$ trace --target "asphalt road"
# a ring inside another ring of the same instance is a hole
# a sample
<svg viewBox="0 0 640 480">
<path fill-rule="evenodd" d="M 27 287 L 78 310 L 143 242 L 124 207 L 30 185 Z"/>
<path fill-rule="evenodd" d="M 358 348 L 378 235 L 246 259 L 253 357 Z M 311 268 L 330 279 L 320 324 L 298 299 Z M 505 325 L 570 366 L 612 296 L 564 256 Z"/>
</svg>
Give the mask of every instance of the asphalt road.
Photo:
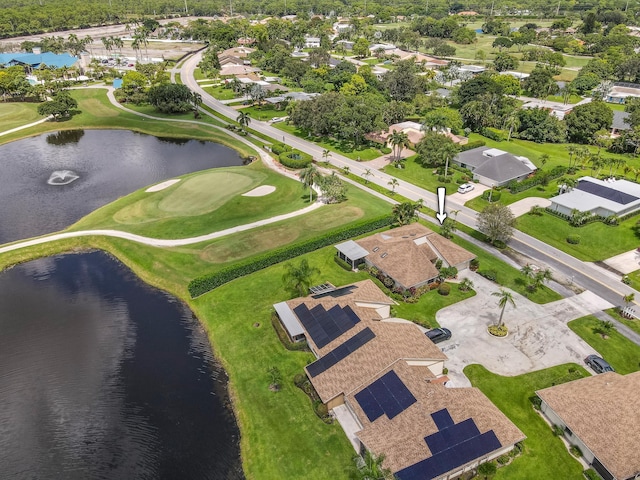
<svg viewBox="0 0 640 480">
<path fill-rule="evenodd" d="M 555 248 L 520 231 L 516 231 L 509 245 L 512 249 L 529 257 L 539 266 L 548 267 L 565 277 L 578 286 L 591 291 L 614 305 L 621 305 L 623 296 L 633 293 L 640 299 L 640 293 L 618 281 L 613 281 L 609 276 L 603 276 L 601 271 Z M 217 101 L 203 90 L 192 75 L 201 58 L 201 52 L 191 57 L 184 62 L 181 69 L 181 79 L 190 89 L 201 94 L 205 105 L 232 119 L 237 118 L 237 111 Z M 267 123 L 251 119 L 250 128 L 260 133 L 283 142 L 309 154 L 318 160 L 322 158 L 323 148 L 275 128 Z M 399 179 L 399 184 L 396 191 L 405 197 L 415 201 L 422 199 L 427 207 L 437 211 L 437 199 L 436 194 Z M 462 205 L 449 200 L 444 208 L 448 212 L 458 210 L 456 221 L 476 229 L 477 212 Z M 328 159 L 333 165 L 340 167 L 348 166 L 352 174 L 363 176 L 367 168 L 360 163 L 333 152 Z M 388 189 L 392 176 L 382 171 L 372 170 L 368 178 L 370 182 Z M 640 336 L 636 336 L 635 340 L 640 342 Z"/>
</svg>

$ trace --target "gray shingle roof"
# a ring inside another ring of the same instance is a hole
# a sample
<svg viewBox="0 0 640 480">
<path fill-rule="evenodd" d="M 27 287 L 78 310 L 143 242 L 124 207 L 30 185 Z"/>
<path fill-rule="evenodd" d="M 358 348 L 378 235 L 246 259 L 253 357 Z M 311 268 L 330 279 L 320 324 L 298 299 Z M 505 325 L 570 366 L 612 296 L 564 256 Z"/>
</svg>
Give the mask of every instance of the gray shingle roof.
<svg viewBox="0 0 640 480">
<path fill-rule="evenodd" d="M 488 147 L 480 147 L 478 148 L 462 152 L 456 158 L 457 162 L 467 165 L 473 172 L 476 175 L 488 178 L 498 183 L 502 183 L 519 177 L 531 173 L 532 169 L 515 156 L 509 153 L 505 153 L 495 156 L 486 156 L 483 152 L 494 150 Z"/>
<path fill-rule="evenodd" d="M 619 130 L 629 130 L 631 127 L 629 123 L 628 124 L 629 113 L 616 110 L 614 110 L 613 115 L 612 128 Z"/>
</svg>

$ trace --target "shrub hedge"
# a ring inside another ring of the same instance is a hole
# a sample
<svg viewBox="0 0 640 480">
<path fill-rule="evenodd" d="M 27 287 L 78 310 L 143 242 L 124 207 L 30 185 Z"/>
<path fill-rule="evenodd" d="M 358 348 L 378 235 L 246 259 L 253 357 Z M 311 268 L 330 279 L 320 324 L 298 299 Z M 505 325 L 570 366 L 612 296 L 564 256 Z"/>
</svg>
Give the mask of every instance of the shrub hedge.
<svg viewBox="0 0 640 480">
<path fill-rule="evenodd" d="M 482 130 L 481 134 L 486 137 L 492 140 L 499 142 L 506 140 L 507 136 L 508 136 L 507 132 L 498 129 L 487 127 Z"/>
<path fill-rule="evenodd" d="M 291 147 L 284 144 L 280 142 L 276 142 L 271 145 L 271 150 L 274 154 L 279 155 L 283 153 L 291 151 Z"/>
<path fill-rule="evenodd" d="M 557 166 L 547 172 L 539 169 L 533 177 L 520 181 L 511 181 L 507 186 L 512 194 L 515 194 L 531 188 L 545 182 L 562 177 L 567 172 L 567 168 L 563 166 Z"/>
<path fill-rule="evenodd" d="M 580 243 L 581 239 L 580 235 L 574 234 L 572 234 L 567 236 L 566 240 L 569 244 L 573 244 L 576 245 Z"/>
<path fill-rule="evenodd" d="M 477 140 L 475 141 L 469 142 L 466 144 L 461 146 L 460 150 L 463 151 L 471 150 L 472 149 L 482 147 L 486 145 L 486 142 L 481 140 Z"/>
<path fill-rule="evenodd" d="M 312 157 L 308 154 L 295 150 L 294 151 L 290 151 L 279 154 L 279 160 L 281 164 L 289 168 L 295 169 L 299 169 L 308 167 L 312 162 Z"/>
<path fill-rule="evenodd" d="M 342 241 L 391 225 L 393 221 L 393 216 L 383 216 L 354 225 L 341 228 L 309 240 L 280 248 L 224 268 L 216 272 L 193 279 L 188 286 L 188 290 L 192 298 L 197 297 L 235 279 L 255 272 L 273 265 L 327 246 Z"/>
</svg>

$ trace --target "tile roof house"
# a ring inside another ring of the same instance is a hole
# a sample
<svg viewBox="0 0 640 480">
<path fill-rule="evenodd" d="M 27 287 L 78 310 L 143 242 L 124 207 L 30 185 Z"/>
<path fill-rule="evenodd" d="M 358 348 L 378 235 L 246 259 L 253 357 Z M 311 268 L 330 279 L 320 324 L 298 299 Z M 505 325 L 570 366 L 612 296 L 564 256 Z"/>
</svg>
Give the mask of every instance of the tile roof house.
<svg viewBox="0 0 640 480">
<path fill-rule="evenodd" d="M 397 287 L 404 289 L 425 285 L 434 281 L 438 275 L 438 271 L 434 265 L 438 259 L 442 260 L 444 267 L 453 266 L 460 270 L 466 268 L 475 255 L 436 233 L 419 223 L 413 223 L 354 241 L 352 240 L 336 245 L 338 256 L 355 267 L 361 261 L 376 268 L 394 280 Z"/>
<path fill-rule="evenodd" d="M 551 198 L 550 209 L 564 215 L 571 216 L 574 209 L 606 217 L 613 215 L 622 216 L 640 210 L 640 184 L 626 180 L 601 180 L 590 177 L 583 177 L 578 180 L 577 185 L 570 191 Z"/>
<path fill-rule="evenodd" d="M 348 394 L 344 402 L 361 423 L 362 429 L 355 434 L 365 448 L 377 454 L 385 453 L 384 466 L 390 469 L 399 480 L 454 478 L 477 467 L 479 462 L 495 458 L 511 450 L 514 444 L 525 439 L 524 435 L 478 388 L 447 388 L 426 370 L 411 365 L 407 362 L 399 360 L 367 381 L 363 387 Z"/>
<path fill-rule="evenodd" d="M 318 293 L 274 305 L 285 327 L 297 329 L 306 339 L 317 360 L 305 368 L 310 381 L 323 402 L 346 422 L 341 422 L 356 451 L 367 449 L 377 455 L 385 454 L 384 466 L 391 469 L 400 480 L 448 478 L 454 473 L 470 471 L 480 463 L 506 453 L 525 436 L 476 388 L 445 388 L 447 377 L 443 375 L 444 361 L 448 358 L 413 322 L 389 318 L 392 301 L 370 279 L 338 288 L 326 284 L 317 289 Z"/>
<path fill-rule="evenodd" d="M 603 478 L 613 480 L 637 479 L 640 472 L 640 418 L 637 399 L 640 388 L 640 372 L 623 375 L 613 372 L 608 372 L 543 389 L 536 392 L 542 401 L 541 410 L 551 422 L 564 428 L 564 434 L 568 441 L 581 449 L 584 458 Z"/>
<path fill-rule="evenodd" d="M 474 180 L 478 180 L 482 184 L 490 187 L 505 185 L 512 181 L 519 181 L 525 178 L 531 174 L 536 170 L 536 166 L 525 157 L 517 156 L 511 154 L 495 148 L 484 147 L 480 147 L 459 153 L 452 161 L 456 164 L 472 171 Z"/>
<path fill-rule="evenodd" d="M 371 141 L 386 143 L 389 136 L 395 132 L 402 132 L 407 134 L 409 141 L 412 145 L 416 145 L 424 138 L 425 134 L 422 124 L 412 121 L 405 121 L 388 126 L 388 130 L 378 133 L 371 133 L 364 136 Z M 463 136 L 459 136 L 452 133 L 449 128 L 437 130 L 437 132 L 448 137 L 456 144 L 464 145 L 468 143 L 468 138 Z"/>
</svg>

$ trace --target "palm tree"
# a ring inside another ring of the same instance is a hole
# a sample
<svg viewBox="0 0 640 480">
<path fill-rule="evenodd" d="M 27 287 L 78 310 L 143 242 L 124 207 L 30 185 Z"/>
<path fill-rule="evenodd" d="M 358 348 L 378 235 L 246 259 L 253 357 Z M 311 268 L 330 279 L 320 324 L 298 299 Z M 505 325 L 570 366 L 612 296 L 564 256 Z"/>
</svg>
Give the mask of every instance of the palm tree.
<svg viewBox="0 0 640 480">
<path fill-rule="evenodd" d="M 282 280 L 286 289 L 294 292 L 300 296 L 306 295 L 308 290 L 312 283 L 312 277 L 320 273 L 319 269 L 309 266 L 307 259 L 303 259 L 297 266 L 291 263 L 285 264 L 285 272 L 283 275 Z"/>
<path fill-rule="evenodd" d="M 392 212 L 394 218 L 394 222 L 400 226 L 407 225 L 411 223 L 418 218 L 418 204 L 411 202 L 405 202 L 394 205 Z"/>
<path fill-rule="evenodd" d="M 362 175 L 365 179 L 365 184 L 368 184 L 368 177 L 372 175 L 374 175 L 373 174 L 370 168 L 367 168 L 363 174 L 362 172 Z"/>
<path fill-rule="evenodd" d="M 514 130 L 518 130 L 520 126 L 520 121 L 516 111 L 512 113 L 512 114 L 506 117 L 504 124 L 504 128 L 508 128 L 508 136 L 507 141 L 510 141 L 510 139 Z"/>
<path fill-rule="evenodd" d="M 250 117 L 249 113 L 243 112 L 241 111 L 237 117 L 236 120 L 240 125 L 245 133 L 247 127 L 251 121 L 251 117 Z"/>
<path fill-rule="evenodd" d="M 299 177 L 303 183 L 305 188 L 309 188 L 310 192 L 310 203 L 312 203 L 313 195 L 313 186 L 321 176 L 321 175 L 316 166 L 312 164 L 307 168 L 304 169 L 300 172 Z"/>
<path fill-rule="evenodd" d="M 574 145 L 569 145 L 565 147 L 568 153 L 569 157 L 569 164 L 568 166 L 570 170 L 572 167 L 572 160 L 573 156 L 577 154 L 577 147 Z"/>
<path fill-rule="evenodd" d="M 498 305 L 501 309 L 500 316 L 498 322 L 496 326 L 499 327 L 503 325 L 503 315 L 506 308 L 507 304 L 511 304 L 516 309 L 516 305 L 512 293 L 501 288 L 498 292 L 493 292 L 492 295 L 498 297 L 499 296 Z"/>
<path fill-rule="evenodd" d="M 399 184 L 398 180 L 396 178 L 392 178 L 388 183 L 391 187 L 391 192 L 394 193 L 395 193 L 395 189 Z"/>
<path fill-rule="evenodd" d="M 357 456 L 354 457 L 354 466 L 349 475 L 349 480 L 392 480 L 396 478 L 391 471 L 383 466 L 385 456 L 382 454 L 376 457 L 367 450 L 363 457 Z"/>
<path fill-rule="evenodd" d="M 389 137 L 389 142 L 392 146 L 393 150 L 393 157 L 396 163 L 400 160 L 400 156 L 403 148 L 407 146 L 409 141 L 408 135 L 404 132 L 400 131 L 393 131 Z"/>
<path fill-rule="evenodd" d="M 446 181 L 448 170 L 449 162 L 453 160 L 460 151 L 460 146 L 451 142 L 445 142 L 439 149 L 440 155 L 444 158 L 445 162 L 445 169 L 444 176 Z"/>
<path fill-rule="evenodd" d="M 196 92 L 192 92 L 192 101 L 194 112 L 194 118 L 199 118 L 199 107 L 202 105 L 203 101 L 201 94 L 200 94 Z"/>
<path fill-rule="evenodd" d="M 348 176 L 350 173 L 350 169 L 349 165 L 346 165 L 342 168 L 344 175 Z"/>
<path fill-rule="evenodd" d="M 325 162 L 328 162 L 328 157 L 331 157 L 332 155 L 329 149 L 324 149 L 322 153 L 322 157 Z"/>
<path fill-rule="evenodd" d="M 634 293 L 630 293 L 630 294 L 623 296 L 623 300 L 625 304 L 625 306 L 627 306 L 632 303 L 633 303 L 635 298 L 635 294 Z"/>
</svg>

